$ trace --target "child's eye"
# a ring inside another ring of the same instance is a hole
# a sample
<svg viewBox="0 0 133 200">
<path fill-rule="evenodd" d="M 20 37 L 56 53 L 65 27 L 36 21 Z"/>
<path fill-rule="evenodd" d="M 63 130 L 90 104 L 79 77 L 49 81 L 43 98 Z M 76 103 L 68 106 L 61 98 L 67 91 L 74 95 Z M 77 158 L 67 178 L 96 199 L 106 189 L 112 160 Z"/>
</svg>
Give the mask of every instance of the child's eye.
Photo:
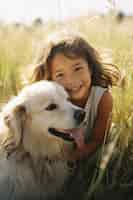
<svg viewBox="0 0 133 200">
<path fill-rule="evenodd" d="M 84 67 L 78 66 L 76 67 L 75 67 L 74 71 L 79 71 Z"/>
<path fill-rule="evenodd" d="M 51 111 L 57 109 L 58 106 L 55 104 L 53 103 L 49 105 L 48 106 L 46 109 L 47 111 Z"/>
<path fill-rule="evenodd" d="M 59 79 L 63 78 L 64 74 L 62 73 L 58 73 L 60 74 L 56 74 L 56 78 Z"/>
</svg>

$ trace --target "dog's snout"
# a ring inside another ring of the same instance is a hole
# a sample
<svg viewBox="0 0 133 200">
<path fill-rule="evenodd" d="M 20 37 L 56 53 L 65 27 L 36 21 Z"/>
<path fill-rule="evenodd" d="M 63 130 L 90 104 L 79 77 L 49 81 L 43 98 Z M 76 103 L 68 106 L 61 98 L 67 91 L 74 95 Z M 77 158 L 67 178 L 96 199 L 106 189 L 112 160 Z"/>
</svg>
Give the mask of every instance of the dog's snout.
<svg viewBox="0 0 133 200">
<path fill-rule="evenodd" d="M 85 111 L 81 109 L 77 110 L 74 112 L 74 119 L 79 123 L 80 123 L 84 120 L 85 116 Z"/>
</svg>

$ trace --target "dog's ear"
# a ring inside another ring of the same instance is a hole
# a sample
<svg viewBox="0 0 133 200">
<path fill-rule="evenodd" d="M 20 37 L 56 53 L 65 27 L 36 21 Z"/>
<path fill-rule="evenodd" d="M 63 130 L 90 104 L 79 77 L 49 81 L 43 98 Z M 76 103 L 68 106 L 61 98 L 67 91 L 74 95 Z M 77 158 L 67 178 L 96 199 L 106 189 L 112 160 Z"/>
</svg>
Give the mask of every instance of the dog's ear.
<svg viewBox="0 0 133 200">
<path fill-rule="evenodd" d="M 3 144 L 4 144 L 4 147 L 8 150 L 13 149 L 11 150 L 15 149 L 21 144 L 23 136 L 24 126 L 25 121 L 26 117 L 26 107 L 23 105 L 17 105 L 13 110 L 6 115 L 4 117 L 4 121 L 9 130 L 8 136 L 7 137 Z"/>
</svg>

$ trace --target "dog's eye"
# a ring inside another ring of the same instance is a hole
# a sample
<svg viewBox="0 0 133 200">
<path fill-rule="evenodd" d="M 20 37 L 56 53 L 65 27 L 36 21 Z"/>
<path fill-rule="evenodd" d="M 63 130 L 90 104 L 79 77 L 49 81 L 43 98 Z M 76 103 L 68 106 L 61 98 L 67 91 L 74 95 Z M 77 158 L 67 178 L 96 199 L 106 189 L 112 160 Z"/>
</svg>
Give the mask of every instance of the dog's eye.
<svg viewBox="0 0 133 200">
<path fill-rule="evenodd" d="M 46 110 L 51 111 L 57 109 L 57 105 L 55 104 L 51 104 L 47 106 L 49 107 L 46 108 Z"/>
</svg>

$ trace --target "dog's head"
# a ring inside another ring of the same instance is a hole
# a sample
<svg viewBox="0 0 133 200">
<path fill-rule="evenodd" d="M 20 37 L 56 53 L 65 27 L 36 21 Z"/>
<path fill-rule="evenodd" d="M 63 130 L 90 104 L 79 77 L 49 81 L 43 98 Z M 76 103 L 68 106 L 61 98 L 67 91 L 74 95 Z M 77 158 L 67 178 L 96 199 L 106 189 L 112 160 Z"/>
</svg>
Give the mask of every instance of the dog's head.
<svg viewBox="0 0 133 200">
<path fill-rule="evenodd" d="M 78 127 L 83 120 L 85 112 L 80 108 L 74 105 L 68 101 L 68 95 L 62 86 L 58 85 L 57 83 L 46 81 L 41 81 L 25 87 L 16 98 L 10 101 L 4 108 L 2 114 L 2 119 L 7 128 L 8 132 L 8 138 L 11 138 L 11 142 L 4 141 L 4 145 L 12 148 L 12 144 L 16 149 L 21 143 L 25 150 L 33 154 L 40 154 L 47 155 L 56 153 L 61 150 L 61 146 L 63 145 L 63 140 L 59 137 L 54 136 L 48 133 L 50 128 L 58 128 L 69 129 Z"/>
</svg>

